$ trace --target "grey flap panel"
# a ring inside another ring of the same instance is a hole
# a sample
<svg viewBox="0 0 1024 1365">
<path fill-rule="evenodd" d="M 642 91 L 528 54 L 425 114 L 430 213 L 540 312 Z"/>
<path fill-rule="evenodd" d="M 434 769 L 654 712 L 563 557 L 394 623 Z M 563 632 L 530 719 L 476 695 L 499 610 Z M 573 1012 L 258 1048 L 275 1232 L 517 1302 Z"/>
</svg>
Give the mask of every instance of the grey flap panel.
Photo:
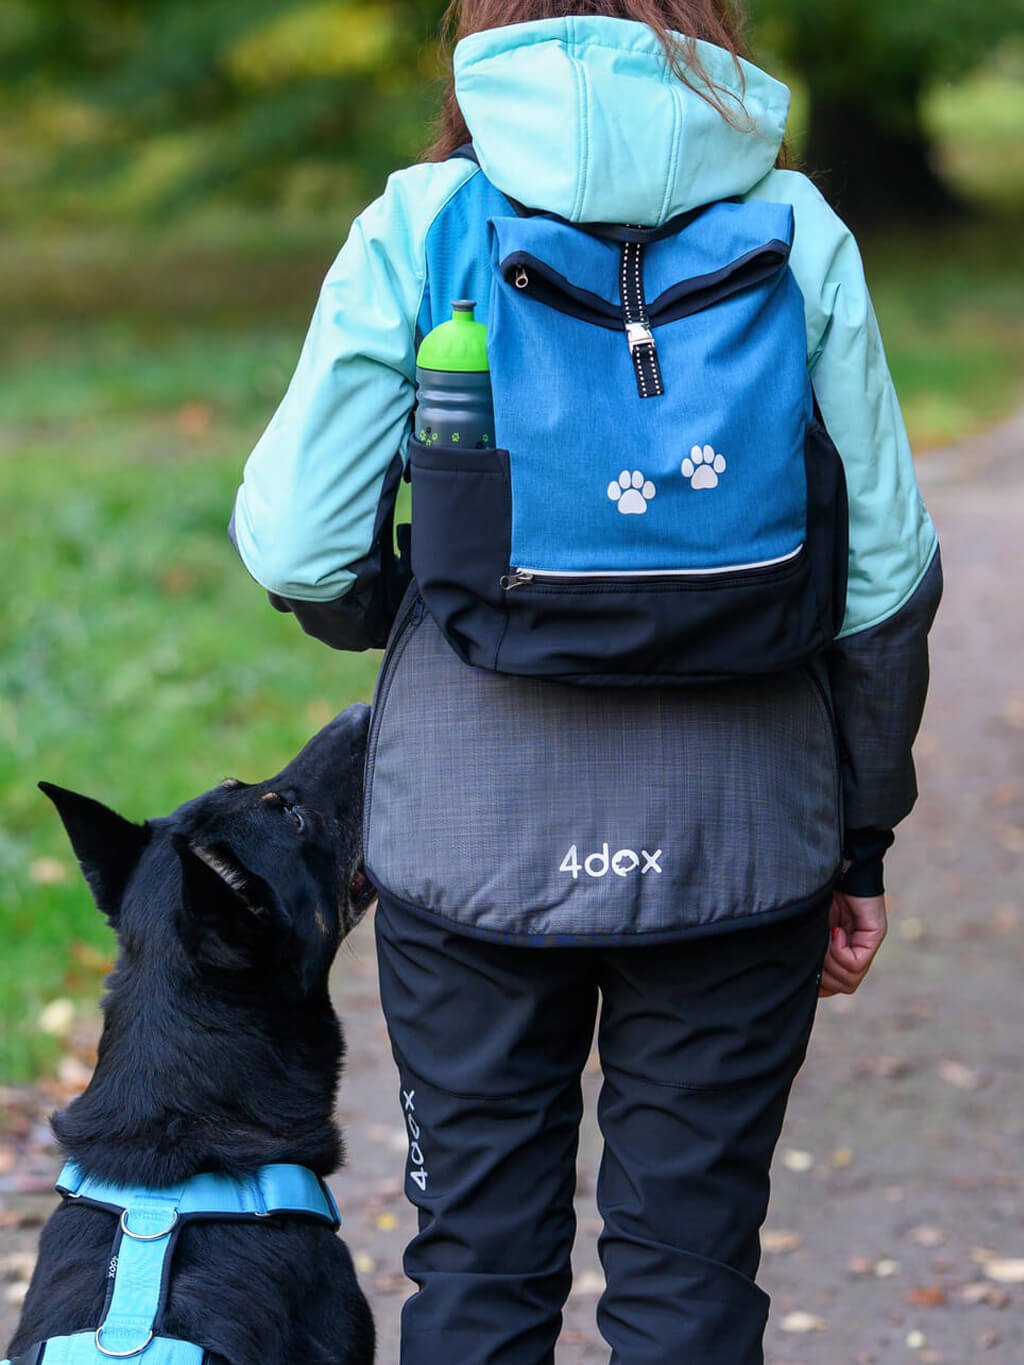
<svg viewBox="0 0 1024 1365">
<path fill-rule="evenodd" d="M 474 928 L 499 933 L 551 936 L 664 935 L 781 909 L 821 893 L 836 874 L 840 857 L 839 779 L 833 727 L 825 697 L 807 670 L 760 680 L 683 689 L 588 689 L 499 675 L 462 664 L 418 603 L 396 631 L 378 686 L 368 759 L 365 842 L 367 865 L 376 884 L 409 903 Z"/>
</svg>

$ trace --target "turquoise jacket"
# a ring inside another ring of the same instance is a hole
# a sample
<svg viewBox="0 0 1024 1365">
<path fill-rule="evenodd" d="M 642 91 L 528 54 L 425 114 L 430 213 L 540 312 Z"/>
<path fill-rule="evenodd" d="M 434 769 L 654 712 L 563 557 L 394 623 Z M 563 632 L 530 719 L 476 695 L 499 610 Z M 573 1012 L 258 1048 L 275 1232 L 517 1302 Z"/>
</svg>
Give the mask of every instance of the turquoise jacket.
<svg viewBox="0 0 1024 1365">
<path fill-rule="evenodd" d="M 797 230 L 790 264 L 805 301 L 808 367 L 827 427 L 843 459 L 850 498 L 850 557 L 847 611 L 832 673 L 839 711 L 844 686 L 859 693 L 845 735 L 847 825 L 886 828 L 906 813 L 915 796 L 908 749 L 919 720 L 928 667 L 921 650 L 940 589 L 936 532 L 919 495 L 908 441 L 855 240 L 805 175 L 775 168 L 791 101 L 787 87 L 763 71 L 703 42 L 695 46 L 728 116 L 671 72 L 657 36 L 644 25 L 618 19 L 574 17 L 514 25 L 474 34 L 458 44 L 455 56 L 456 91 L 481 166 L 464 159 L 415 165 L 392 174 L 382 195 L 359 216 L 326 278 L 291 385 L 247 463 L 233 518 L 233 538 L 249 573 L 313 632 L 343 646 L 353 639 L 329 624 L 357 599 L 365 607 L 373 596 L 372 571 L 381 536 L 381 506 L 392 498 L 410 434 L 417 338 L 433 321 L 427 266 L 431 230 L 481 170 L 496 189 L 530 206 L 576 221 L 657 225 L 693 207 L 734 195 L 793 205 Z M 871 688 L 868 654 L 846 669 L 843 642 L 862 638 L 872 659 L 890 662 L 895 646 L 875 633 L 894 621 L 899 650 L 915 656 L 906 678 L 884 673 L 884 686 L 898 691 L 884 706 Z"/>
</svg>

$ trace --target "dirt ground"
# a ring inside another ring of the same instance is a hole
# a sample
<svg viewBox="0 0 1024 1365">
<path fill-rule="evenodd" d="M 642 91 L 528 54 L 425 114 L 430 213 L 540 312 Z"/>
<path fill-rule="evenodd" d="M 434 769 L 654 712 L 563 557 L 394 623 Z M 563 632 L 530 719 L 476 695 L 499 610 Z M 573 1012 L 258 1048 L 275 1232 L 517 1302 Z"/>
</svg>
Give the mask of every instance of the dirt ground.
<svg viewBox="0 0 1024 1365">
<path fill-rule="evenodd" d="M 762 1283 L 774 1299 L 766 1352 L 769 1365 L 889 1365 L 893 1362 L 1012 1365 L 1024 1362 L 1024 1102 L 1021 1089 L 1024 803 L 1024 413 L 1017 420 L 959 450 L 931 454 L 921 462 L 921 484 L 942 538 L 947 589 L 933 637 L 933 687 L 918 751 L 921 799 L 888 861 L 893 931 L 872 977 L 859 996 L 823 1002 L 805 1070 L 799 1078 L 775 1165 L 773 1202 L 765 1232 Z M 350 1244 L 378 1318 L 381 1365 L 396 1363 L 399 1308 L 410 1287 L 401 1274 L 401 1251 L 414 1223 L 401 1193 L 405 1142 L 394 1075 L 378 1007 L 371 927 L 363 925 L 340 956 L 336 976 L 338 1004 L 351 1049 L 340 1100 L 351 1163 L 334 1181 Z M 0 1343 L 9 1340 L 40 1223 L 51 1207 L 56 1156 L 46 1143 L 45 1095 L 5 1092 L 20 1143 L 19 1162 L 0 1176 Z M 559 1365 L 608 1360 L 593 1319 L 600 1288 L 593 1186 L 600 1145 L 592 1115 L 599 1076 L 587 1075 L 588 1112 L 581 1153 L 576 1279 L 558 1357 Z"/>
</svg>

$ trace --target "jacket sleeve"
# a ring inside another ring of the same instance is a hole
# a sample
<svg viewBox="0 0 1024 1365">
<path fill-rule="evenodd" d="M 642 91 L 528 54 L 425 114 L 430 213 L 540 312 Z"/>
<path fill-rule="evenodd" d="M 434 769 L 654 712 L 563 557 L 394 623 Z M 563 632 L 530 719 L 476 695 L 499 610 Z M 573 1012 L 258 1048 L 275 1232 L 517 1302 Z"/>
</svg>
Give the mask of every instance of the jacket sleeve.
<svg viewBox="0 0 1024 1365">
<path fill-rule="evenodd" d="M 425 246 L 428 229 L 442 206 L 477 168 L 461 161 L 412 167 L 391 176 L 384 194 L 356 219 L 346 243 L 326 276 L 296 369 L 285 396 L 247 462 L 228 530 L 246 567 L 279 609 L 294 612 L 303 628 L 337 648 L 356 649 L 382 644 L 405 581 L 393 555 L 393 506 L 405 460 L 414 398 L 416 328 L 425 288 Z"/>
<path fill-rule="evenodd" d="M 805 177 L 777 171 L 773 175 L 795 207 L 797 244 L 791 264 L 806 301 L 810 375 L 823 418 L 843 461 L 849 494 L 850 536 L 849 583 L 844 623 L 828 660 L 843 774 L 846 872 L 840 886 L 854 894 L 878 894 L 882 889 L 882 856 L 892 841 L 891 829 L 912 810 L 917 794 L 912 748 L 921 720 L 929 678 L 927 636 L 941 596 L 942 576 L 936 532 L 919 493 L 908 440 L 854 237 Z"/>
</svg>

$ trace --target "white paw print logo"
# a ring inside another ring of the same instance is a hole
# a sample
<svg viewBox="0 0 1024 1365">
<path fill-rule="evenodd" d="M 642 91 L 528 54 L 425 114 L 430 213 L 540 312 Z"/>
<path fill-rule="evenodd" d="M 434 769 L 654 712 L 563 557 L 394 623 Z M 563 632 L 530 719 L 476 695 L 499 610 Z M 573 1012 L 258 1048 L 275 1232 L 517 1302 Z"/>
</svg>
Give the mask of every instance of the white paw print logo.
<svg viewBox="0 0 1024 1365">
<path fill-rule="evenodd" d="M 725 457 L 715 451 L 713 445 L 705 444 L 704 446 L 694 445 L 689 456 L 683 460 L 681 467 L 682 476 L 689 480 L 693 489 L 713 489 L 719 485 L 719 475 L 725 472 L 727 465 Z"/>
<path fill-rule="evenodd" d="M 628 470 L 624 470 L 608 486 L 607 492 L 609 499 L 617 503 L 617 510 L 623 514 L 646 514 L 648 502 L 655 497 L 656 492 L 655 485 L 649 480 L 645 480 L 643 473 L 638 470 L 633 470 L 631 475 Z"/>
</svg>

